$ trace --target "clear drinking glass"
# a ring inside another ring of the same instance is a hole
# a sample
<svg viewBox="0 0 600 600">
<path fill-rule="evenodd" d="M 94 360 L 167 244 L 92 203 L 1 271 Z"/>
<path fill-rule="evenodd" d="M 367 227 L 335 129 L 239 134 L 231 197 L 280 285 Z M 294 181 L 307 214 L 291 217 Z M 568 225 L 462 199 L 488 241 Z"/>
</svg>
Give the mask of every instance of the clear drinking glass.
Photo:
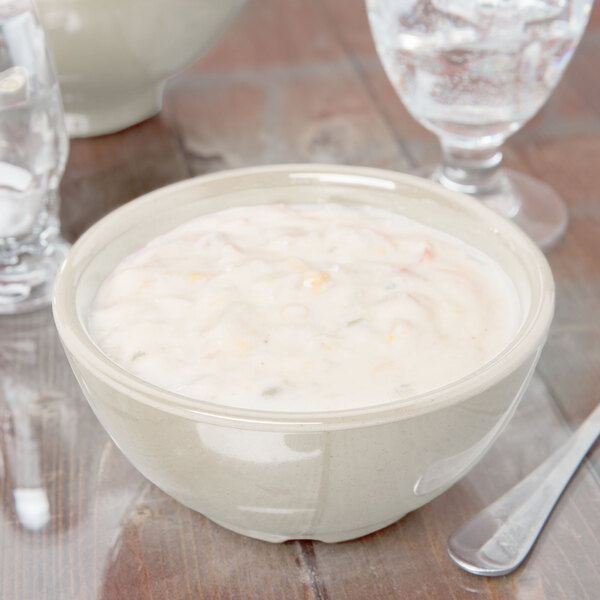
<svg viewBox="0 0 600 600">
<path fill-rule="evenodd" d="M 443 163 L 426 174 L 448 188 L 472 194 L 516 222 L 543 247 L 549 247 L 563 235 L 568 221 L 567 209 L 557 194 L 547 185 L 529 176 L 501 168 L 502 155 L 500 148 L 506 139 L 537 113 L 558 83 L 582 35 L 588 20 L 593 0 L 366 0 L 368 16 L 379 56 L 390 80 L 411 115 L 440 138 Z"/>
<path fill-rule="evenodd" d="M 49 303 L 54 276 L 69 246 L 60 236 L 58 217 L 58 187 L 68 155 L 68 138 L 66 132 L 60 91 L 44 33 L 39 21 L 33 0 L 0 0 L 0 314 L 23 312 L 35 309 Z"/>
</svg>

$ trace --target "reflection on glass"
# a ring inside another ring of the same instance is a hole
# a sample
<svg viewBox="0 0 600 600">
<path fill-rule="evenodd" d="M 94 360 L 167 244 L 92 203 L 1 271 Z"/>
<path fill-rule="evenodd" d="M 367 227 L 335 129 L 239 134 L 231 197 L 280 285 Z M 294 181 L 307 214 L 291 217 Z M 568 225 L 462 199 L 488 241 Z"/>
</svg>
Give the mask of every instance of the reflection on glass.
<svg viewBox="0 0 600 600">
<path fill-rule="evenodd" d="M 41 487 L 35 488 L 14 488 L 13 494 L 16 512 L 20 522 L 26 528 L 33 531 L 43 528 L 50 521 L 50 508 L 48 498 L 45 490 Z"/>
<path fill-rule="evenodd" d="M 1 432 L 0 449 L 2 468 L 0 472 L 3 482 L 12 491 L 13 511 L 20 525 L 27 530 L 36 531 L 43 529 L 51 520 L 51 507 L 44 480 L 42 440 L 50 412 L 60 410 L 64 397 L 59 392 L 46 389 L 45 382 L 39 381 L 40 367 L 39 360 L 40 352 L 39 341 L 52 332 L 52 320 L 49 312 L 45 311 L 32 318 L 3 317 L 0 321 L 0 428 Z"/>
<path fill-rule="evenodd" d="M 126 509 L 141 490 L 150 486 L 125 459 L 104 432 L 81 395 L 60 345 L 50 309 L 45 309 L 24 315 L 0 316 L 0 553 L 2 557 L 0 591 L 12 582 L 23 582 L 22 594 L 9 597 L 21 600 L 37 600 L 43 598 L 97 598 L 100 575 L 106 571 L 105 564 L 111 560 L 111 550 L 120 532 Z M 117 593 L 110 598 L 122 597 Z"/>
</svg>

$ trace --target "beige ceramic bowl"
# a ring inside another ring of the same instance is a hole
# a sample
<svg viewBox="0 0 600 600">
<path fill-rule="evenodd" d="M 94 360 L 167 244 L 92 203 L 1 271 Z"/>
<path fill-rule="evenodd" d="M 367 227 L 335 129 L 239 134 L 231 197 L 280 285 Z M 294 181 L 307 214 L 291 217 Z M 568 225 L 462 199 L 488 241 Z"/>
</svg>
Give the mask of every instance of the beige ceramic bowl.
<svg viewBox="0 0 600 600">
<path fill-rule="evenodd" d="M 120 208 L 92 227 L 74 246 L 56 281 L 54 305 L 56 324 L 74 372 L 97 417 L 129 460 L 150 480 L 179 501 L 231 530 L 269 541 L 281 541 L 292 538 L 312 538 L 331 542 L 354 538 L 386 526 L 440 494 L 464 474 L 482 457 L 511 417 L 531 377 L 552 318 L 554 293 L 551 271 L 542 253 L 519 229 L 471 199 L 448 191 L 427 181 L 395 173 L 362 168 L 318 166 L 279 166 L 234 171 L 193 179 L 153 192 Z M 398 403 L 348 410 L 299 414 L 237 409 L 183 397 L 156 387 L 129 374 L 105 356 L 89 337 L 87 322 L 91 303 L 100 284 L 123 257 L 155 236 L 197 215 L 231 206 L 267 202 L 315 201 L 324 199 L 381 206 L 450 232 L 491 255 L 506 271 L 518 289 L 524 315 L 520 329 L 508 347 L 486 366 L 447 386 Z"/>
<path fill-rule="evenodd" d="M 37 0 L 39 11 L 53 50 L 66 112 L 67 127 L 71 136 L 78 137 L 110 133 L 146 119 L 160 110 L 165 81 L 201 57 L 246 0 Z"/>
</svg>

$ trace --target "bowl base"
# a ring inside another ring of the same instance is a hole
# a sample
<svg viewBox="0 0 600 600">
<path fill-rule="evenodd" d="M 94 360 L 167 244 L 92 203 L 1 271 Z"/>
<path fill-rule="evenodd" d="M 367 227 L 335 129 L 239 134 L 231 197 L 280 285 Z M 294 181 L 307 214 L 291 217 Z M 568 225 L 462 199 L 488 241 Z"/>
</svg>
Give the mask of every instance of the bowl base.
<svg viewBox="0 0 600 600">
<path fill-rule="evenodd" d="M 162 84 L 132 97 L 118 98 L 110 104 L 99 107 L 85 106 L 70 100 L 68 92 L 64 93 L 66 126 L 70 138 L 80 138 L 98 136 L 116 132 L 139 123 L 157 114 L 162 109 L 162 96 L 164 84 Z"/>
<path fill-rule="evenodd" d="M 334 543 L 348 541 L 359 538 L 377 531 L 391 525 L 401 519 L 404 515 L 385 520 L 372 524 L 339 532 L 306 534 L 278 534 L 250 529 L 233 525 L 224 521 L 210 519 L 211 521 L 224 528 L 239 534 L 256 539 L 272 543 L 281 543 L 293 540 L 313 540 L 328 543 Z"/>
</svg>

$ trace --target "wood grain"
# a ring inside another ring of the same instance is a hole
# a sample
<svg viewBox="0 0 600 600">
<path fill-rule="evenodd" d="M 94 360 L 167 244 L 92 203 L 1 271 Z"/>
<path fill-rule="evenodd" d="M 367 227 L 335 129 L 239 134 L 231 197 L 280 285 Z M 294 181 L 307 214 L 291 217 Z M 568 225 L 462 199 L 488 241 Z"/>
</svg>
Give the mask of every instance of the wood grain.
<svg viewBox="0 0 600 600">
<path fill-rule="evenodd" d="M 600 166 L 600 99 L 597 65 L 600 61 L 600 7 L 595 7 L 587 34 L 563 81 L 541 113 L 507 144 L 505 154 L 508 165 L 548 181 L 568 203 L 572 219 L 565 239 L 548 254 L 557 285 L 557 313 L 536 376 L 513 420 L 482 462 L 448 492 L 384 530 L 358 540 L 335 545 L 306 541 L 272 545 L 230 533 L 172 500 L 138 474 L 104 433 L 85 401 L 63 355 L 49 310 L 20 317 L 0 317 L 0 600 L 230 600 L 470 599 L 596 599 L 600 582 L 600 444 L 592 448 L 524 566 L 503 578 L 480 578 L 461 571 L 445 554 L 445 541 L 454 528 L 525 476 L 570 434 L 600 400 L 600 206 L 597 183 Z M 117 134 L 73 142 L 63 183 L 61 218 L 64 234 L 72 241 L 108 211 L 148 191 L 193 175 L 239 166 L 294 161 L 353 163 L 403 170 L 439 159 L 437 140 L 410 118 L 389 84 L 375 54 L 361 0 L 250 0 L 211 54 L 168 84 L 162 114 Z M 28 508 L 17 490 L 38 489 L 36 502 Z"/>
</svg>

